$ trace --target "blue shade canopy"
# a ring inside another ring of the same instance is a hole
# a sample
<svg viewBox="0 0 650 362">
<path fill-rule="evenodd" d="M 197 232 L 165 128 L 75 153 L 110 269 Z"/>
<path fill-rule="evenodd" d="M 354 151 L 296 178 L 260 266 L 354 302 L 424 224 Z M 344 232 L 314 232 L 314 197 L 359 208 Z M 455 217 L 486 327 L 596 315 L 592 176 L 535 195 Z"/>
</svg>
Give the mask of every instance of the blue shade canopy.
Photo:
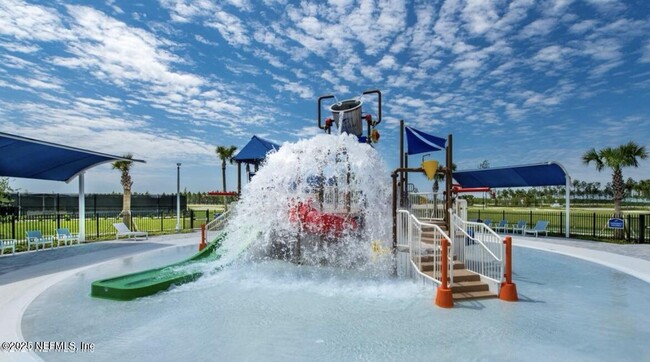
<svg viewBox="0 0 650 362">
<path fill-rule="evenodd" d="M 407 153 L 410 155 L 418 154 L 428 152 L 437 151 L 445 149 L 446 141 L 444 138 L 439 137 L 428 134 L 410 127 L 405 128 L 406 133 L 408 146 Z"/>
<path fill-rule="evenodd" d="M 547 186 L 564 185 L 570 179 L 563 166 L 555 162 L 547 162 L 549 163 L 483 169 L 453 172 L 453 178 L 463 187 L 489 187 L 493 188 Z"/>
<path fill-rule="evenodd" d="M 69 182 L 80 173 L 97 165 L 118 160 L 129 160 L 122 157 L 51 143 L 15 135 L 0 132 L 0 176 Z M 133 159 L 134 162 L 143 162 L 145 161 Z"/>
<path fill-rule="evenodd" d="M 277 150 L 281 147 L 279 145 L 263 139 L 257 136 L 253 136 L 251 139 L 240 151 L 233 159 L 238 162 L 255 163 L 263 161 L 266 157 L 267 153 L 273 150 Z"/>
</svg>

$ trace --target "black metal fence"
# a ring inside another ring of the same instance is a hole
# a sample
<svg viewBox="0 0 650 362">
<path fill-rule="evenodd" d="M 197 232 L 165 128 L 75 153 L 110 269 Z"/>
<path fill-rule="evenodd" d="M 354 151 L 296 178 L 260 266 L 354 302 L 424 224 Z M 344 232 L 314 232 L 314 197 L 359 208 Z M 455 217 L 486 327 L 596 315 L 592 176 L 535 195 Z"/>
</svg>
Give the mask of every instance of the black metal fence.
<svg viewBox="0 0 650 362">
<path fill-rule="evenodd" d="M 570 237 L 576 237 L 600 239 L 619 241 L 623 240 L 634 243 L 650 243 L 650 214 L 629 214 L 624 216 L 623 238 L 617 238 L 617 230 L 607 227 L 611 216 L 606 214 L 594 212 L 570 212 Z M 517 211 L 495 210 L 478 210 L 468 210 L 468 219 L 478 219 L 482 221 L 489 220 L 495 224 L 502 220 L 506 220 L 510 226 L 523 219 L 531 229 L 539 221 L 549 221 L 548 229 L 549 234 L 565 236 L 566 216 L 565 211 Z"/>
<path fill-rule="evenodd" d="M 78 205 L 79 198 L 77 194 L 44 194 L 22 193 L 15 193 L 10 195 L 12 202 L 11 206 L 18 207 L 20 214 L 36 215 L 63 212 L 78 212 Z M 156 212 L 175 211 L 176 207 L 177 198 L 176 194 L 136 194 L 131 196 L 131 210 L 142 211 L 152 211 Z M 122 210 L 123 194 L 86 194 L 84 199 L 87 212 L 96 212 L 118 211 Z M 187 208 L 187 197 L 181 193 L 180 198 L 180 205 L 183 210 Z"/>
<path fill-rule="evenodd" d="M 40 230 L 43 235 L 56 235 L 57 228 L 68 228 L 71 233 L 79 233 L 79 214 L 75 212 L 62 212 L 53 214 L 31 215 L 6 212 L 0 214 L 0 239 L 16 239 L 18 246 L 25 244 L 26 230 Z M 134 211 L 131 215 L 131 227 L 140 231 L 146 231 L 153 234 L 171 232 L 176 230 L 176 212 Z M 114 237 L 117 231 L 112 224 L 124 221 L 118 212 L 87 212 L 85 216 L 85 238 L 89 240 Z M 180 229 L 199 229 L 201 224 L 205 224 L 219 215 L 220 211 L 210 210 L 200 211 L 188 210 L 182 212 L 180 216 Z"/>
</svg>

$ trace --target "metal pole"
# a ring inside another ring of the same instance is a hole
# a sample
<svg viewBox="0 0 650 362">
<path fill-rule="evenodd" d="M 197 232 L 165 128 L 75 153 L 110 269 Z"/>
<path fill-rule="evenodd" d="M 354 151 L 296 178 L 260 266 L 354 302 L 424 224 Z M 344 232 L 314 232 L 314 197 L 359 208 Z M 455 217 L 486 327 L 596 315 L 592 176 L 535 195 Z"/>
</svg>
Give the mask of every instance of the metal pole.
<svg viewBox="0 0 650 362">
<path fill-rule="evenodd" d="M 566 218 L 565 229 L 565 237 L 568 238 L 570 237 L 570 196 L 571 180 L 569 176 L 565 175 L 566 180 L 565 193 L 565 209 L 566 213 L 565 218 Z"/>
<path fill-rule="evenodd" d="M 176 232 L 178 232 L 181 230 L 180 221 L 180 169 L 181 163 L 177 163 L 177 206 L 177 215 Z"/>
<path fill-rule="evenodd" d="M 78 209 L 79 215 L 79 229 L 78 234 L 79 242 L 85 241 L 85 182 L 84 178 L 86 173 L 81 172 L 78 177 L 79 181 L 79 192 L 78 199 L 79 211 Z"/>
</svg>

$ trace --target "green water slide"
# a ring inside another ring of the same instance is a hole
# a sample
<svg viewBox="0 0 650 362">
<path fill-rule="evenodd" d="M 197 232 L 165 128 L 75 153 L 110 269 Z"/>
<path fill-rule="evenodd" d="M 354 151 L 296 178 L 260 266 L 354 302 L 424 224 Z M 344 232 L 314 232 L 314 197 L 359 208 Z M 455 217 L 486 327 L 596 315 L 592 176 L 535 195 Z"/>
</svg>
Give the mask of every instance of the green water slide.
<svg viewBox="0 0 650 362">
<path fill-rule="evenodd" d="M 173 285 L 178 285 L 194 281 L 200 277 L 203 273 L 202 268 L 197 267 L 199 264 L 216 260 L 220 258 L 221 254 L 218 250 L 225 236 L 223 232 L 212 242 L 205 248 L 186 260 L 166 266 L 93 282 L 91 289 L 91 296 L 101 298 L 126 301 L 154 294 L 166 290 Z"/>
</svg>

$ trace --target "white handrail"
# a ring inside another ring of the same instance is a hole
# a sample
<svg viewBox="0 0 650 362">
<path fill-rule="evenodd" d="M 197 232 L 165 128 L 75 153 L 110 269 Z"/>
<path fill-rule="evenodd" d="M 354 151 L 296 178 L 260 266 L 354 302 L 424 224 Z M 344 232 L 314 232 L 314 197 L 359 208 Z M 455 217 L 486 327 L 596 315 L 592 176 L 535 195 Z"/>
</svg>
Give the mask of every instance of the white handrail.
<svg viewBox="0 0 650 362">
<path fill-rule="evenodd" d="M 419 217 L 440 220 L 444 219 L 445 209 L 445 202 L 444 195 L 440 193 L 424 192 L 408 193 L 408 203 L 410 211 Z"/>
<path fill-rule="evenodd" d="M 446 240 L 449 252 L 447 261 L 449 285 L 453 284 L 453 242 L 449 237 L 438 225 L 430 223 L 422 222 L 419 220 L 407 210 L 398 210 L 397 231 L 397 249 L 403 251 L 408 248 L 412 270 L 421 276 L 429 279 L 439 285 L 442 284 L 441 279 L 442 272 L 441 268 L 442 244 L 442 240 Z M 431 265 L 432 271 L 422 271 L 422 258 L 428 258 L 432 259 Z M 432 229 L 428 231 L 429 237 L 425 243 L 422 239 L 423 228 Z"/>
<path fill-rule="evenodd" d="M 451 225 L 456 243 L 456 249 L 458 260 L 464 263 L 466 268 L 485 277 L 498 283 L 502 282 L 504 277 L 505 249 L 502 238 L 497 234 L 488 226 L 483 223 L 475 222 L 469 222 L 464 220 L 452 211 L 450 211 Z"/>
<path fill-rule="evenodd" d="M 235 205 L 233 202 L 230 206 L 230 208 L 211 221 L 205 225 L 206 242 L 208 243 L 212 242 L 225 227 Z"/>
</svg>

